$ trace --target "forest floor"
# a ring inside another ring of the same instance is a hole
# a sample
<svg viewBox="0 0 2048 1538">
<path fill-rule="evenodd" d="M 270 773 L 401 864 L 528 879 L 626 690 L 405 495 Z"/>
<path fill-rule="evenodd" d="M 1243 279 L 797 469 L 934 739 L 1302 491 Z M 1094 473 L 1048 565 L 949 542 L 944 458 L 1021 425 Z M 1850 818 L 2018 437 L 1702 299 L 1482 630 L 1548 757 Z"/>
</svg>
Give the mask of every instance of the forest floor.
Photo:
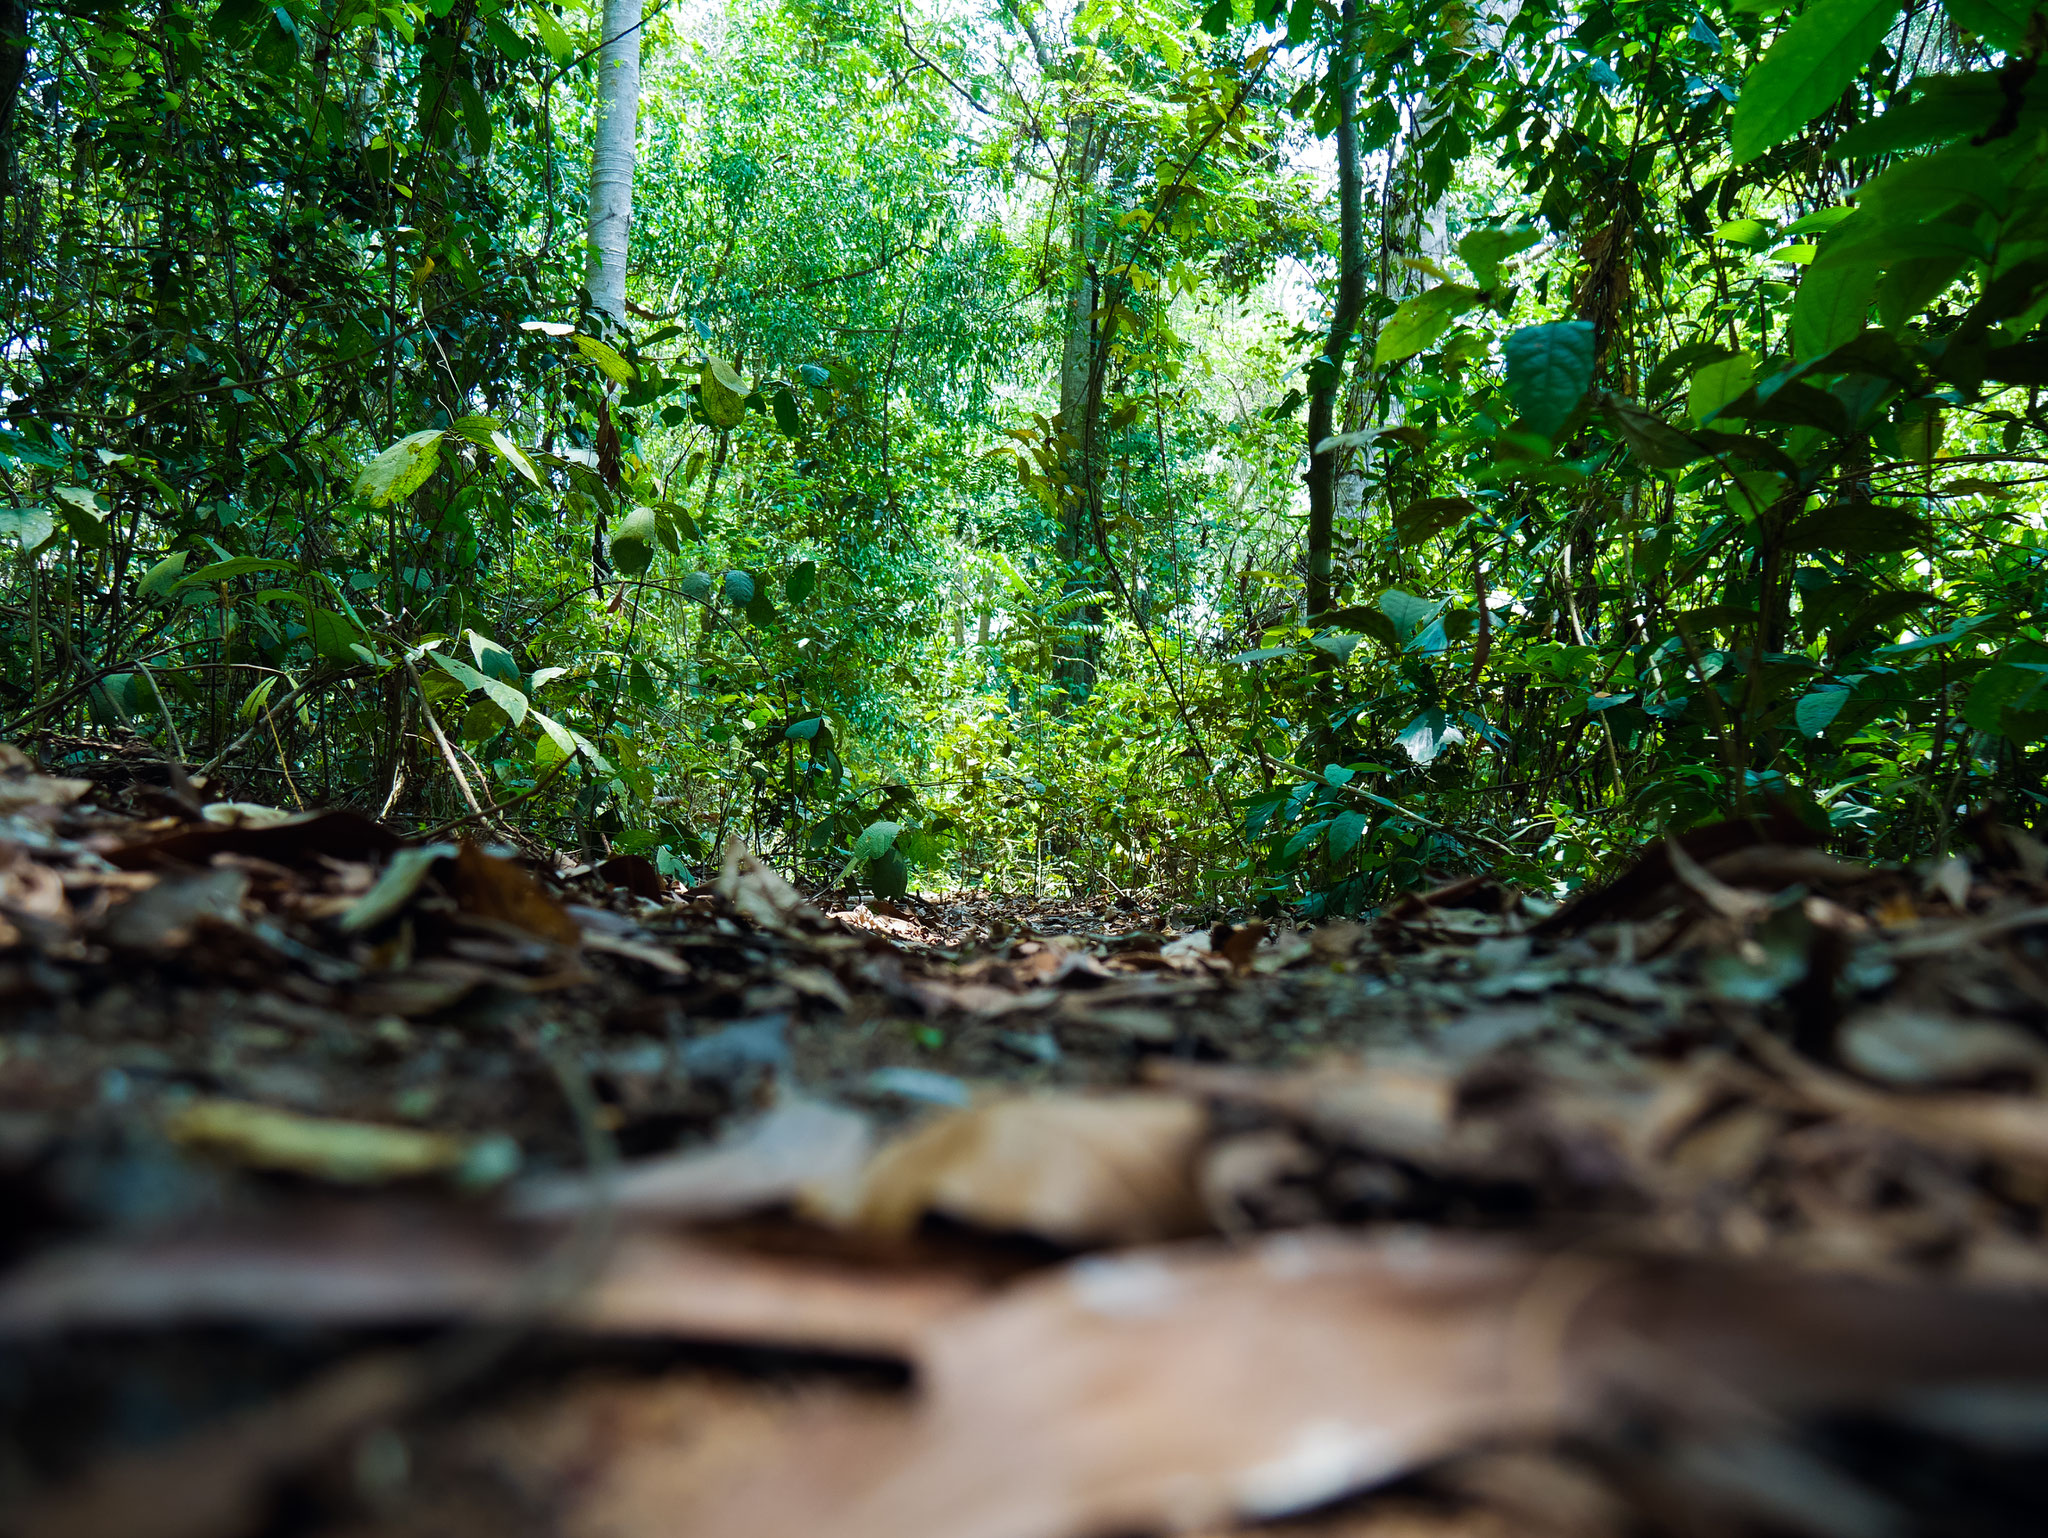
<svg viewBox="0 0 2048 1538">
<path fill-rule="evenodd" d="M 1481 877 L 1406 897 L 1367 923 L 1186 927 L 1125 897 L 1096 911 L 991 897 L 809 901 L 737 846 L 704 888 L 675 891 L 639 858 L 544 871 L 487 842 L 417 845 L 350 811 L 296 817 L 151 787 L 121 760 L 52 773 L 0 746 L 0 1418 L 0 1530 L 33 1538 L 491 1537 L 496 1538 L 1091 1538 L 1158 1532 L 1381 1538 L 2039 1535 L 2048 1506 L 2048 848 L 1985 824 L 1976 854 L 1894 871 L 1840 861 L 1770 820 L 1722 824 L 1649 849 L 1621 878 L 1560 908 Z"/>
</svg>

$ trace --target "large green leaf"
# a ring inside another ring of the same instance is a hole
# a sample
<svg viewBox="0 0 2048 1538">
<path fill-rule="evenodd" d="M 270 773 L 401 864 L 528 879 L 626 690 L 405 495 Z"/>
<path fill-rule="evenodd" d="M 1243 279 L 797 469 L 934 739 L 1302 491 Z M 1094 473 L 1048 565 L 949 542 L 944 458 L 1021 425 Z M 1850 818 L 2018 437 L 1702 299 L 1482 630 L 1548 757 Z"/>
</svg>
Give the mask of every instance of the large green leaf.
<svg viewBox="0 0 2048 1538">
<path fill-rule="evenodd" d="M 138 594 L 144 596 L 167 596 L 181 576 L 190 552 L 181 549 L 153 564 L 137 585 Z"/>
<path fill-rule="evenodd" d="M 1500 266 L 1514 255 L 1536 244 L 1541 238 L 1541 232 L 1529 225 L 1506 229 L 1496 228 L 1475 229 L 1464 235 L 1458 243 L 1458 253 L 1473 272 L 1480 289 L 1491 289 L 1498 283 Z"/>
<path fill-rule="evenodd" d="M 468 690 L 480 691 L 506 713 L 515 727 L 523 722 L 529 709 L 526 695 L 516 687 L 499 679 L 488 677 L 460 661 L 433 649 L 426 654 L 440 669 Z"/>
<path fill-rule="evenodd" d="M 430 476 L 437 465 L 439 445 L 444 435 L 443 430 L 425 430 L 410 434 L 371 460 L 357 476 L 352 489 L 355 495 L 375 506 L 386 506 L 411 494 Z"/>
<path fill-rule="evenodd" d="M 1855 556 L 1911 550 L 1920 546 L 1928 538 L 1919 516 L 1912 509 L 1895 505 L 1864 503 L 1837 503 L 1806 513 L 1794 521 L 1784 537 L 1787 551 L 1829 551 Z"/>
<path fill-rule="evenodd" d="M 1483 297 L 1479 290 L 1460 284 L 1444 284 L 1402 302 L 1380 333 L 1375 345 L 1374 360 L 1378 365 L 1402 360 L 1426 349 L 1439 339 L 1458 315 L 1478 304 Z"/>
<path fill-rule="evenodd" d="M 705 417 L 715 427 L 726 431 L 737 426 L 744 416 L 746 388 L 724 359 L 711 358 L 700 371 L 700 399 Z"/>
<path fill-rule="evenodd" d="M 1805 124 L 1830 108 L 1863 71 L 1901 9 L 1901 0 L 1821 0 L 1783 31 L 1745 80 L 1731 126 L 1731 152 L 1736 164 L 1746 163 L 1798 132 Z"/>
<path fill-rule="evenodd" d="M 610 537 L 610 555 L 614 567 L 625 576 L 638 577 L 645 575 L 651 565 L 659 532 L 658 516 L 653 508 L 642 506 L 636 508 L 612 530 Z"/>
<path fill-rule="evenodd" d="M 1391 623 L 1400 639 L 1405 640 L 1412 636 L 1435 617 L 1441 605 L 1399 589 L 1387 589 L 1378 597 L 1377 607 Z"/>
<path fill-rule="evenodd" d="M 902 825 L 895 821 L 878 820 L 868 825 L 855 841 L 851 853 L 855 858 L 869 860 L 879 859 L 892 848 Z"/>
<path fill-rule="evenodd" d="M 1688 412 L 1695 423 L 1702 423 L 1748 392 L 1754 378 L 1756 359 L 1745 352 L 1706 364 L 1693 373 L 1688 396 Z"/>
<path fill-rule="evenodd" d="M 1797 727 L 1808 738 L 1817 737 L 1833 722 L 1849 699 L 1849 692 L 1845 687 L 1812 691 L 1804 696 L 1796 704 L 1794 714 Z"/>
<path fill-rule="evenodd" d="M 98 497 L 87 488 L 76 486 L 57 486 L 50 492 L 57 504 L 56 510 L 71 534 L 84 548 L 95 550 L 105 549 L 108 545 L 107 510 L 101 506 Z"/>
<path fill-rule="evenodd" d="M 1596 362 L 1594 326 L 1584 321 L 1568 321 L 1522 328 L 1508 337 L 1503 348 L 1509 397 L 1528 427 L 1547 438 L 1556 438 L 1592 385 Z"/>
<path fill-rule="evenodd" d="M 56 521 L 46 507 L 32 505 L 17 508 L 0 507 L 0 535 L 11 535 L 16 538 L 24 552 L 33 553 L 39 550 L 55 536 Z"/>
<path fill-rule="evenodd" d="M 1868 266 L 1818 266 L 1807 271 L 1798 288 L 1798 295 L 1792 302 L 1792 346 L 1801 358 L 1815 358 L 1864 333 L 1864 319 L 1870 315 L 1870 302 L 1878 290 L 1878 267 Z"/>
<path fill-rule="evenodd" d="M 635 377 L 635 370 L 616 350 L 601 340 L 577 333 L 571 339 L 581 355 L 617 385 L 629 384 Z"/>
<path fill-rule="evenodd" d="M 1944 0 L 1944 8 L 1959 26 L 2008 52 L 2018 51 L 2028 42 L 2030 26 L 2035 12 L 2041 8 L 2031 0 Z"/>
</svg>

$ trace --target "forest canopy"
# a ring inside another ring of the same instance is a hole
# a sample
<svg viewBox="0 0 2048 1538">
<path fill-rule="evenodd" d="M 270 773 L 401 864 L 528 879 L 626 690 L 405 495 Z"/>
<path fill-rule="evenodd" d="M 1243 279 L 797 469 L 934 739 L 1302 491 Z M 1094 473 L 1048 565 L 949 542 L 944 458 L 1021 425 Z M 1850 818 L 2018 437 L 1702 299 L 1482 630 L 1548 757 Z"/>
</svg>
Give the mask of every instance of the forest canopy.
<svg viewBox="0 0 2048 1538">
<path fill-rule="evenodd" d="M 350 803 L 422 830 L 480 824 L 593 857 L 636 853 L 688 881 L 736 834 L 809 883 L 1134 889 L 1322 917 L 1481 868 L 1561 895 L 1649 837 L 1768 807 L 1862 859 L 1945 852 L 1973 807 L 2038 822 L 2048 711 L 2042 536 L 2048 366 L 2048 18 L 2024 0 L 1413 4 L 792 0 L 0 2 L 0 738 L 37 743 L 52 766 L 113 740 L 168 787 L 284 807 Z"/>
</svg>

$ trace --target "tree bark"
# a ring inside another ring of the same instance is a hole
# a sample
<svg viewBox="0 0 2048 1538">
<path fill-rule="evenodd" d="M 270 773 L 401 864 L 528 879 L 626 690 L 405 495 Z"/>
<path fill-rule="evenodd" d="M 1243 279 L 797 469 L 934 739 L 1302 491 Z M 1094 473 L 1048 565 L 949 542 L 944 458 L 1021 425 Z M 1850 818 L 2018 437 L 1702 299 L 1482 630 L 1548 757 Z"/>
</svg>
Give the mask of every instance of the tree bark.
<svg viewBox="0 0 2048 1538">
<path fill-rule="evenodd" d="M 1338 50 L 1331 71 L 1340 114 L 1335 131 L 1340 226 L 1339 281 L 1330 326 L 1315 372 L 1307 420 L 1309 515 L 1307 538 L 1307 609 L 1311 625 L 1331 607 L 1333 548 L 1339 450 L 1319 452 L 1317 447 L 1332 434 L 1336 402 L 1343 385 L 1345 360 L 1363 302 L 1365 269 L 1361 173 L 1356 124 L 1355 44 L 1358 0 L 1345 0 Z"/>
<path fill-rule="evenodd" d="M 14 130 L 21 85 L 26 66 L 31 9 L 30 0 L 0 0 L 0 229 L 5 227 L 5 207 L 13 189 Z"/>
<path fill-rule="evenodd" d="M 643 0 L 604 0 L 603 43 L 598 56 L 599 120 L 592 151 L 589 211 L 589 252 L 587 284 L 593 308 L 623 325 L 636 146 Z"/>
</svg>

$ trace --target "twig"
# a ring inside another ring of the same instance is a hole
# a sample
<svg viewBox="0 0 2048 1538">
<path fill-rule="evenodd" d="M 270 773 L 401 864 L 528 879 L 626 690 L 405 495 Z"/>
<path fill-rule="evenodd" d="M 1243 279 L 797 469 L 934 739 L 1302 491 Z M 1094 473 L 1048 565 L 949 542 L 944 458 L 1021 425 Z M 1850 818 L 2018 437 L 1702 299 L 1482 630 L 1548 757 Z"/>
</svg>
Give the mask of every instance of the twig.
<svg viewBox="0 0 2048 1538">
<path fill-rule="evenodd" d="M 558 778 L 573 760 L 571 755 L 560 760 L 533 786 L 517 795 L 468 815 L 449 821 L 426 832 L 422 837 L 430 842 L 452 831 L 500 813 L 541 793 Z"/>
<path fill-rule="evenodd" d="M 457 760 L 433 709 L 432 701 L 424 689 L 423 682 L 409 659 L 401 658 L 401 664 L 420 697 L 426 721 L 432 736 L 464 799 L 474 813 L 480 817 L 486 816 Z"/>
</svg>

